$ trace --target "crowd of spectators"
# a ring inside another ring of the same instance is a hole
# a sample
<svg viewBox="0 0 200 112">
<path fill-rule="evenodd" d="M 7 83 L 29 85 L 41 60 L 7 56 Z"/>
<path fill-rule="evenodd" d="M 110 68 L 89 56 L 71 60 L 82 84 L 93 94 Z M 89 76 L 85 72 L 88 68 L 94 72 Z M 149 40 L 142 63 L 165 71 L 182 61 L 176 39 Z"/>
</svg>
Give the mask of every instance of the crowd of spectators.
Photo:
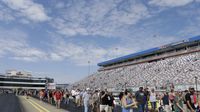
<svg viewBox="0 0 200 112">
<path fill-rule="evenodd" d="M 122 112 L 200 112 L 200 99 L 198 98 L 198 94 L 195 90 L 194 88 L 189 88 L 188 90 L 182 91 L 175 91 L 172 88 L 170 92 L 165 91 L 161 92 L 156 91 L 153 89 L 152 88 L 149 92 L 148 88 L 143 89 L 143 87 L 140 87 L 139 89 L 135 94 L 127 90 L 125 92 L 121 93 L 120 97 L 122 109 Z"/>
<path fill-rule="evenodd" d="M 67 90 L 44 90 L 36 91 L 38 90 L 32 91 L 24 91 L 24 94 L 27 95 L 27 100 L 30 96 L 34 97 L 38 97 L 40 101 L 45 101 L 56 105 L 57 109 L 59 110 L 61 102 L 65 106 L 70 105 L 68 104 L 73 103 L 74 105 L 73 107 L 79 109 L 77 108 L 83 107 L 81 111 L 88 112 L 200 112 L 200 100 L 198 96 L 199 93 L 193 88 L 192 87 L 187 90 L 183 91 L 174 91 L 174 88 L 170 88 L 170 91 L 156 91 L 152 87 L 149 91 L 149 88 L 139 87 L 139 91 L 138 89 L 135 93 L 130 89 L 125 89 L 125 91 L 121 91 L 117 96 L 113 96 L 112 92 L 108 91 L 107 89 L 103 90 L 92 90 L 89 88 L 84 89 L 86 90 L 77 89 L 73 89 L 69 91 Z M 119 105 L 115 105 L 114 101 L 118 96 L 120 103 Z M 115 106 L 119 106 L 122 107 L 117 109 L 119 110 L 113 110 L 117 107 Z"/>
<path fill-rule="evenodd" d="M 112 88 L 116 88 L 122 86 L 128 86 L 135 87 L 146 86 L 158 88 L 166 88 L 167 83 L 168 84 L 173 84 L 174 86 L 193 85 L 194 85 L 195 80 L 195 76 L 198 77 L 200 76 L 200 52 L 195 52 L 197 53 L 192 53 L 178 56 L 174 57 L 171 57 L 160 60 L 133 65 L 118 68 L 114 69 L 97 72 L 89 76 L 84 79 L 77 82 L 71 85 L 71 87 L 83 88 L 87 87 L 94 88 L 101 88 L 105 87 Z"/>
<path fill-rule="evenodd" d="M 114 98 L 111 92 L 109 92 L 106 90 L 92 90 L 89 88 L 87 88 L 83 90 L 79 89 L 73 89 L 69 91 L 67 89 L 65 90 L 56 89 L 54 90 L 21 90 L 20 94 L 17 95 L 25 95 L 28 100 L 31 96 L 32 97 L 36 98 L 41 101 L 47 102 L 50 104 L 55 105 L 57 109 L 60 109 L 61 107 L 61 103 L 64 107 L 75 108 L 72 110 L 78 110 L 82 112 L 84 111 L 85 112 L 113 112 L 114 110 Z M 64 108 L 67 109 L 68 111 L 68 108 Z M 120 112 L 119 110 L 118 112 Z"/>
</svg>

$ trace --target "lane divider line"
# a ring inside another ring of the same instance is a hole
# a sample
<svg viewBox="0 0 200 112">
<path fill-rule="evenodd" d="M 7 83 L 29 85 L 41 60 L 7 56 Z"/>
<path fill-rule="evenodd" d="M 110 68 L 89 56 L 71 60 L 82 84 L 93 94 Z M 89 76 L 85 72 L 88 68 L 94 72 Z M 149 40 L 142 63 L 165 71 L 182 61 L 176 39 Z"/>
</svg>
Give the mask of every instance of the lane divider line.
<svg viewBox="0 0 200 112">
<path fill-rule="evenodd" d="M 25 100 L 29 102 L 32 106 L 40 112 L 42 112 L 44 111 L 39 108 L 34 104 L 28 100 L 24 97 Z"/>
<path fill-rule="evenodd" d="M 31 99 L 29 99 L 30 101 L 39 107 L 46 112 L 51 112 L 45 108 L 37 103 Z"/>
</svg>

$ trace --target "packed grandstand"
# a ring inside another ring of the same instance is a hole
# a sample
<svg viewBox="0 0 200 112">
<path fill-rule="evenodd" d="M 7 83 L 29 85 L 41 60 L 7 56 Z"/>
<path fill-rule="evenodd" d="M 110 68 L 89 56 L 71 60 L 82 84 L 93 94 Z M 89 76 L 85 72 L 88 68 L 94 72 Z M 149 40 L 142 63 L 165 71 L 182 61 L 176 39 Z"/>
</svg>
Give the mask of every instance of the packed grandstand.
<svg viewBox="0 0 200 112">
<path fill-rule="evenodd" d="M 187 88 L 195 85 L 195 77 L 200 77 L 200 35 L 195 37 L 165 45 L 140 52 L 121 57 L 100 63 L 97 65 L 100 66 L 98 71 L 87 77 L 73 84 L 72 86 L 78 88 L 88 88 L 86 87 L 95 88 L 117 88 L 130 87 L 137 90 L 141 86 L 147 86 L 153 88 L 161 89 L 165 89 L 169 86 L 173 86 L 177 89 L 183 90 Z"/>
</svg>

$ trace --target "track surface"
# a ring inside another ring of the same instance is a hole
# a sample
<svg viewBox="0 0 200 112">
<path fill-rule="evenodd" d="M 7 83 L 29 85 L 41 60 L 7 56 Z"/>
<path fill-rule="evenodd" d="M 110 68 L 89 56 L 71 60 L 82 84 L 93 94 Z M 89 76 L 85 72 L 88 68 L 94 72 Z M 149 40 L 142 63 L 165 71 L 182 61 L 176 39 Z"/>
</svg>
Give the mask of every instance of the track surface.
<svg viewBox="0 0 200 112">
<path fill-rule="evenodd" d="M 56 109 L 56 107 L 54 106 L 34 98 L 30 98 L 28 99 L 24 96 L 17 96 L 13 94 L 0 94 L 0 112 L 69 112 L 69 111 L 62 109 Z"/>
<path fill-rule="evenodd" d="M 66 105 L 62 104 L 61 107 L 63 109 L 56 109 L 55 105 L 51 105 L 47 103 L 44 101 L 40 101 L 36 98 L 30 97 L 28 99 L 24 96 L 17 96 L 13 94 L 0 94 L 0 112 L 83 112 L 84 109 L 83 106 L 79 107 L 76 107 L 72 102 L 68 105 Z M 115 108 L 115 111 L 113 112 L 121 112 L 118 110 L 122 110 L 119 108 Z"/>
<path fill-rule="evenodd" d="M 0 112 L 22 112 L 18 97 L 17 97 L 13 94 L 0 94 Z"/>
<path fill-rule="evenodd" d="M 40 101 L 37 99 L 30 97 L 28 99 L 24 96 L 18 96 L 20 100 L 20 102 L 22 106 L 23 109 L 22 112 L 69 112 L 69 111 L 62 109 L 58 109 L 54 106 L 49 104 L 42 101 Z"/>
</svg>

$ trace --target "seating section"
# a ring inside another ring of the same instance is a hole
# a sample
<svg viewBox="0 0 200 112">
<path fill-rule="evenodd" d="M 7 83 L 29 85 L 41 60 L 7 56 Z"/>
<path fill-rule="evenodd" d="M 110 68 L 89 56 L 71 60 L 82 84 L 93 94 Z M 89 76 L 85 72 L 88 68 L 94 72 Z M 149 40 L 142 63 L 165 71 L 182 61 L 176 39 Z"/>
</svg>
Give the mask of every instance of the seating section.
<svg viewBox="0 0 200 112">
<path fill-rule="evenodd" d="M 179 56 L 175 57 L 166 58 L 166 59 L 153 62 L 150 63 L 148 62 L 140 64 L 123 67 L 120 68 L 103 71 L 97 72 L 87 77 L 86 78 L 75 83 L 72 85 L 80 88 L 90 87 L 93 88 L 111 87 L 113 88 L 125 86 L 137 87 L 141 86 L 145 86 L 147 85 L 153 87 L 165 87 L 169 83 L 175 85 L 194 85 L 195 81 L 195 76 L 199 77 L 200 79 L 200 52 L 195 52 L 197 53 L 193 53 Z"/>
</svg>

